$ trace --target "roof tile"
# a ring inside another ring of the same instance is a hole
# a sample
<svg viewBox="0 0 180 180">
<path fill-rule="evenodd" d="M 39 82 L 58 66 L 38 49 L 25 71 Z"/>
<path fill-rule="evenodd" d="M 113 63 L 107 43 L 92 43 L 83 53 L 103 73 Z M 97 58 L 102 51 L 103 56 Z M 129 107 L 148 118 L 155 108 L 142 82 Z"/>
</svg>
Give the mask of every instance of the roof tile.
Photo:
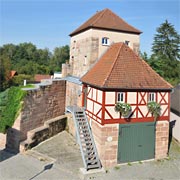
<svg viewBox="0 0 180 180">
<path fill-rule="evenodd" d="M 105 9 L 103 10 L 98 12 L 94 15 L 78 28 L 69 35 L 72 36 L 88 29 L 93 28 L 105 29 L 110 30 L 127 32 L 132 33 L 139 34 L 142 32 L 130 25 L 121 18 L 114 13 L 110 10 L 109 9 Z"/>
<path fill-rule="evenodd" d="M 173 87 L 156 73 L 151 67 L 126 45 L 123 43 L 116 43 L 111 46 L 110 47 L 107 51 L 99 60 L 81 79 L 82 82 L 102 88 L 125 89 L 170 89 Z"/>
</svg>

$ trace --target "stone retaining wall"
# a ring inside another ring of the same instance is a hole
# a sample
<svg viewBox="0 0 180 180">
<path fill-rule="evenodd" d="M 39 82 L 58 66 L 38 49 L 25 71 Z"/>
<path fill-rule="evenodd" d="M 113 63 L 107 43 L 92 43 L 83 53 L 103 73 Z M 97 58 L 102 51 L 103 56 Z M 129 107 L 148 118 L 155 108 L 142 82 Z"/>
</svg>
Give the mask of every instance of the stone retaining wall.
<svg viewBox="0 0 180 180">
<path fill-rule="evenodd" d="M 48 85 L 40 85 L 40 89 L 33 89 L 27 90 L 27 95 L 24 100 L 23 108 L 21 111 L 12 128 L 9 129 L 7 133 L 7 137 L 6 148 L 11 151 L 15 151 L 15 152 L 19 151 L 18 146 L 19 148 L 20 142 L 27 140 L 27 134 L 28 132 L 37 128 L 43 127 L 45 122 L 51 119 L 64 115 L 65 111 L 66 86 L 66 81 L 62 80 L 55 80 L 57 81 L 52 81 L 52 84 Z M 43 135 L 42 139 L 50 135 L 50 130 L 45 130 L 44 130 L 43 134 L 46 132 L 49 135 Z M 58 125 L 53 126 L 53 130 L 50 124 L 50 129 L 55 132 Z"/>
<path fill-rule="evenodd" d="M 67 121 L 67 117 L 64 115 L 65 116 L 60 116 L 47 121 L 44 124 L 44 126 L 37 128 L 28 132 L 27 135 L 27 140 L 21 143 L 21 151 L 28 149 L 26 148 L 31 148 L 42 142 L 47 139 L 65 130 L 66 128 Z"/>
</svg>

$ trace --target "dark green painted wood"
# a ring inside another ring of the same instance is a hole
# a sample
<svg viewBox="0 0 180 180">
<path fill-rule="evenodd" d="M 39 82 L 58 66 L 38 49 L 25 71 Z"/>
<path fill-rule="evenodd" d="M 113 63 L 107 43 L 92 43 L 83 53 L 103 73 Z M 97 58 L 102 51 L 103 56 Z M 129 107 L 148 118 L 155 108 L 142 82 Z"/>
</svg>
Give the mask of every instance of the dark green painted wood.
<svg viewBox="0 0 180 180">
<path fill-rule="evenodd" d="M 118 161 L 119 163 L 126 162 L 130 162 L 143 160 L 150 159 L 154 158 L 155 146 L 155 126 L 154 122 L 152 123 L 146 123 L 126 124 L 120 124 L 119 127 L 118 149 Z"/>
</svg>

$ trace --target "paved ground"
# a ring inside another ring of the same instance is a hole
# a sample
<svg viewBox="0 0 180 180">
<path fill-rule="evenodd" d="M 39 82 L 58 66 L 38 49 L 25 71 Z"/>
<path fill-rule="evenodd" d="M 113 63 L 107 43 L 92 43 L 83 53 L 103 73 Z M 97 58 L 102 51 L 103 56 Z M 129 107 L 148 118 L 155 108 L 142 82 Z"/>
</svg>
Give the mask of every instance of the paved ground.
<svg viewBox="0 0 180 180">
<path fill-rule="evenodd" d="M 106 170 L 102 173 L 98 173 L 90 174 L 83 176 L 79 172 L 79 168 L 83 166 L 79 149 L 73 138 L 66 132 L 62 132 L 56 136 L 42 143 L 38 146 L 32 150 L 28 151 L 24 154 L 19 154 L 15 155 L 8 153 L 4 151 L 0 151 L 0 180 L 77 180 L 81 179 L 88 180 L 135 180 L 133 179 L 142 180 L 168 180 L 175 179 L 180 180 L 180 147 L 176 143 L 172 142 L 170 150 L 170 157 L 165 160 L 159 161 L 141 162 L 134 164 L 133 163 L 125 165 L 117 166 L 114 168 Z"/>
</svg>

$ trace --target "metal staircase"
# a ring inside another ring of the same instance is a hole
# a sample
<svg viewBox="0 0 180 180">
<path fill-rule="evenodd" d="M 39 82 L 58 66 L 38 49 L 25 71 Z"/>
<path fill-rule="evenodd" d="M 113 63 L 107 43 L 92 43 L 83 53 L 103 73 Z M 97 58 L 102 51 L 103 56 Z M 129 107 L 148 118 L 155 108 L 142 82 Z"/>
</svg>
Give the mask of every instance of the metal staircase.
<svg viewBox="0 0 180 180">
<path fill-rule="evenodd" d="M 85 169 L 87 170 L 101 168 L 101 164 L 99 159 L 96 147 L 94 141 L 92 133 L 90 128 L 89 123 L 86 116 L 84 109 L 81 108 L 76 106 L 72 106 L 66 108 L 67 111 L 72 113 L 73 114 L 73 118 L 75 125 L 78 142 L 80 146 L 80 149 L 84 165 Z"/>
</svg>

